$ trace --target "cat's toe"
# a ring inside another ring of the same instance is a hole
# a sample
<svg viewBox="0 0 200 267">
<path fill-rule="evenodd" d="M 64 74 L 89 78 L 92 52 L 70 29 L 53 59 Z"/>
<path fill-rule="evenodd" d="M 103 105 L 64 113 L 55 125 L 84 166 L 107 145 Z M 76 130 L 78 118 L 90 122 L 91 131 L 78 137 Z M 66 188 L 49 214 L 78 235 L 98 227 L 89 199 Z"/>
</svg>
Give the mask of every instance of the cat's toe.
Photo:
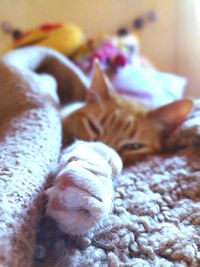
<svg viewBox="0 0 200 267">
<path fill-rule="evenodd" d="M 109 211 L 108 207 L 101 201 L 86 193 L 78 188 L 72 187 L 61 193 L 57 188 L 53 187 L 47 192 L 49 196 L 49 201 L 47 210 L 47 214 L 56 220 L 60 229 L 66 233 L 74 235 L 78 235 L 83 234 L 89 231 L 90 229 L 95 227 L 102 219 L 108 215 Z"/>
</svg>

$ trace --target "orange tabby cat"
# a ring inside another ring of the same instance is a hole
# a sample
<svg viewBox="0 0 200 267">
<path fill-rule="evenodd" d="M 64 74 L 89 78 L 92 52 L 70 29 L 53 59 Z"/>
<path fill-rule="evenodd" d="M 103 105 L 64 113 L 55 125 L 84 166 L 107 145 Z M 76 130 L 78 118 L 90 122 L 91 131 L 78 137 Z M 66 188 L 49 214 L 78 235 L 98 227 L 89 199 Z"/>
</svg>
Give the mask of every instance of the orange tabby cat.
<svg viewBox="0 0 200 267">
<path fill-rule="evenodd" d="M 63 127 L 63 141 L 65 146 L 71 142 L 75 138 L 88 141 L 100 141 L 108 145 L 113 148 L 118 152 L 125 163 L 132 163 L 134 160 L 139 158 L 139 156 L 160 151 L 165 137 L 173 131 L 185 120 L 193 105 L 191 100 L 187 99 L 177 101 L 154 110 L 149 111 L 144 106 L 123 97 L 114 91 L 98 65 L 96 63 L 91 87 L 87 94 L 86 103 L 78 104 L 74 105 L 74 107 L 67 107 L 62 111 Z"/>
<path fill-rule="evenodd" d="M 53 186 L 46 191 L 48 198 L 48 204 L 47 213 L 57 221 L 59 226 L 64 232 L 75 235 L 85 233 L 105 219 L 112 210 L 113 189 L 112 182 L 113 177 L 120 173 L 122 168 L 121 157 L 124 163 L 132 163 L 141 156 L 160 151 L 162 147 L 164 138 L 178 127 L 185 119 L 192 107 L 192 102 L 189 100 L 181 100 L 154 110 L 148 111 L 144 107 L 129 100 L 114 92 L 97 64 L 96 64 L 91 86 L 87 93 L 87 98 L 85 103 L 77 103 L 69 105 L 62 111 L 63 129 L 63 145 L 67 147 L 64 149 Z M 74 138 L 78 140 L 68 147 Z"/>
</svg>

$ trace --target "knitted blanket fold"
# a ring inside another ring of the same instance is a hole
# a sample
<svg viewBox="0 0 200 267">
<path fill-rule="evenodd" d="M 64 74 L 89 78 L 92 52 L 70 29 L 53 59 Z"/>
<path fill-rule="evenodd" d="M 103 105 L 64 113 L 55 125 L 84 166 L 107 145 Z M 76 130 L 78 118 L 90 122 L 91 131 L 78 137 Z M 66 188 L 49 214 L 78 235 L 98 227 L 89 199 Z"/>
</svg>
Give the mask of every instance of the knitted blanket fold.
<svg viewBox="0 0 200 267">
<path fill-rule="evenodd" d="M 56 227 L 55 223 L 48 218 L 42 219 L 38 237 L 38 243 L 34 267 L 131 267 L 135 266 L 156 267 L 196 267 L 200 266 L 200 142 L 200 115 L 199 111 L 200 107 L 200 102 L 196 101 L 194 110 L 188 119 L 174 135 L 169 141 L 169 146 L 176 147 L 176 151 L 149 156 L 145 159 L 126 169 L 115 179 L 115 188 L 114 211 L 110 216 L 96 231 L 92 232 L 87 236 L 77 237 L 72 237 L 62 234 Z"/>
<path fill-rule="evenodd" d="M 58 109 L 59 103 L 56 91 L 58 86 L 66 92 L 66 90 L 70 91 L 70 83 L 74 90 L 73 83 L 79 75 L 70 63 L 64 57 L 50 49 L 40 48 L 26 48 L 13 51 L 3 57 L 0 62 L 0 175 L 0 267 L 29 267 L 32 263 L 35 241 L 36 231 L 36 227 L 44 205 L 42 194 L 47 183 L 47 178 L 52 168 L 56 165 L 60 153 L 61 143 L 61 124 Z M 83 91 L 81 87 L 81 81 L 79 80 L 77 87 L 82 96 Z M 45 73 L 39 74 L 35 72 L 39 69 Z M 62 77 L 58 76 L 60 72 L 66 74 Z M 76 89 L 71 95 L 77 95 Z M 52 74 L 57 80 L 57 81 L 51 76 Z"/>
</svg>

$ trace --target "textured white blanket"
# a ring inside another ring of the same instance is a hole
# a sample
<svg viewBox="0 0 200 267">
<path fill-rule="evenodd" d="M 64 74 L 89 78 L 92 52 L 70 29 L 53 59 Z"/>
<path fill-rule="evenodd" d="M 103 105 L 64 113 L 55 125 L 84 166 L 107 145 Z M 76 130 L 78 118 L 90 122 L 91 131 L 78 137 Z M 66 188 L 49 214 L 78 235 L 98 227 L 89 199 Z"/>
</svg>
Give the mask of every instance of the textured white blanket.
<svg viewBox="0 0 200 267">
<path fill-rule="evenodd" d="M 38 238 L 37 258 L 41 260 L 36 260 L 34 267 L 126 267 L 141 266 L 166 267 L 196 267 L 200 266 L 200 117 L 199 110 L 200 104 L 197 100 L 194 111 L 182 127 L 174 134 L 169 143 L 170 146 L 176 147 L 176 151 L 165 153 L 159 155 L 151 156 L 127 169 L 115 180 L 115 198 L 114 202 L 115 208 L 113 213 L 96 232 L 91 233 L 88 237 L 73 238 L 66 236 L 59 232 L 54 223 L 48 219 L 43 219 Z"/>
<path fill-rule="evenodd" d="M 63 56 L 49 49 L 43 48 L 25 48 L 10 52 L 0 59 L 0 267 L 28 267 L 31 265 L 34 248 L 36 232 L 36 224 L 44 208 L 43 193 L 50 171 L 57 163 L 60 152 L 62 135 L 61 130 L 61 123 L 58 109 L 59 103 L 58 96 L 56 90 L 61 91 L 68 100 L 85 95 L 85 87 L 79 70 Z M 45 72 L 41 74 L 37 71 Z"/>
</svg>

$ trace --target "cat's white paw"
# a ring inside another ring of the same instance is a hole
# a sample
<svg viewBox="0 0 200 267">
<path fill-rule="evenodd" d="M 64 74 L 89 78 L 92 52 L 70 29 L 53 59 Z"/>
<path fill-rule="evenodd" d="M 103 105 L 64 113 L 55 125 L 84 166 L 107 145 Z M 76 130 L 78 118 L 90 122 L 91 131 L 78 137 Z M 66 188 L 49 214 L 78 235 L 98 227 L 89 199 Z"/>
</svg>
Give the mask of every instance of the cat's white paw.
<svg viewBox="0 0 200 267">
<path fill-rule="evenodd" d="M 96 142 L 88 142 L 78 141 L 73 145 L 65 150 L 62 156 L 58 170 L 58 174 L 54 182 L 53 186 L 46 191 L 48 198 L 47 214 L 52 217 L 58 222 L 58 226 L 65 232 L 74 235 L 83 234 L 92 228 L 102 220 L 108 216 L 112 209 L 113 190 L 112 181 L 112 177 L 119 173 L 122 168 L 122 164 L 121 160 L 115 151 L 103 144 Z"/>
</svg>

